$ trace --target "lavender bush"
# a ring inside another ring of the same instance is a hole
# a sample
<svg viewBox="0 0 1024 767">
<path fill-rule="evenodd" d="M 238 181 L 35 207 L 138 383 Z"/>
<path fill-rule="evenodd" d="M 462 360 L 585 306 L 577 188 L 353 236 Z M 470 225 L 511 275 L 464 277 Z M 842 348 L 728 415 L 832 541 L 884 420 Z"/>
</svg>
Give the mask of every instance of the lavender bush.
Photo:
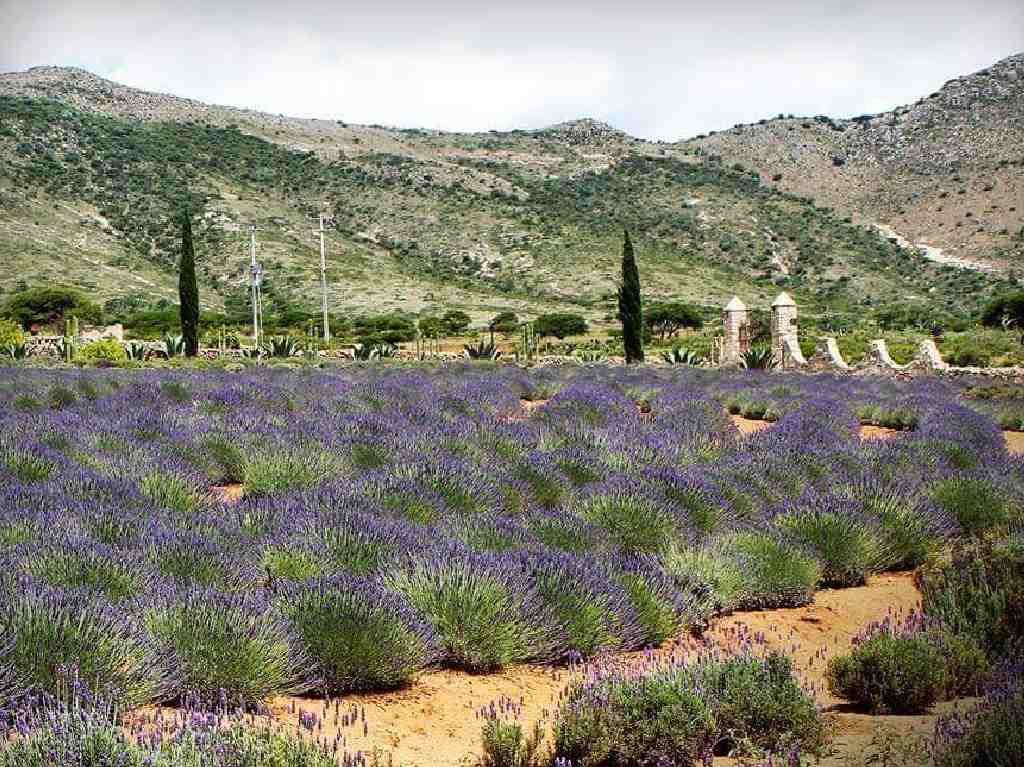
<svg viewBox="0 0 1024 767">
<path fill-rule="evenodd" d="M 1024 495 L 1021 460 L 1007 456 L 997 422 L 955 384 L 934 378 L 904 383 L 867 378 L 639 367 L 522 368 L 460 365 L 429 367 L 353 366 L 303 372 L 257 366 L 240 371 L 0 369 L 0 610 L 15 674 L 2 683 L 16 699 L 53 690 L 52 668 L 78 666 L 102 687 L 120 690 L 126 705 L 188 694 L 244 696 L 250 706 L 263 695 L 325 685 L 335 656 L 334 688 L 393 684 L 436 662 L 482 671 L 529 660 L 567 660 L 666 642 L 725 611 L 805 604 L 819 586 L 855 585 L 879 570 L 917 568 L 941 547 L 975 538 L 996 552 L 1019 545 Z M 963 569 L 961 588 L 924 593 L 953 636 L 995 637 L 990 662 L 1013 647 L 1013 616 L 1024 614 L 1009 583 Z M 308 607 L 310 625 L 349 625 L 360 619 L 389 651 L 367 655 L 367 676 L 342 670 L 359 647 L 305 642 L 292 598 Z M 771 429 L 743 437 L 730 422 L 725 406 L 776 419 Z M 903 432 L 888 441 L 860 442 L 857 425 L 864 419 L 901 425 Z M 370 620 L 392 604 L 406 605 L 389 623 Z M 214 485 L 241 484 L 242 499 L 233 501 Z M 27 640 L 45 648 L 38 668 L 26 652 Z"/>
</svg>

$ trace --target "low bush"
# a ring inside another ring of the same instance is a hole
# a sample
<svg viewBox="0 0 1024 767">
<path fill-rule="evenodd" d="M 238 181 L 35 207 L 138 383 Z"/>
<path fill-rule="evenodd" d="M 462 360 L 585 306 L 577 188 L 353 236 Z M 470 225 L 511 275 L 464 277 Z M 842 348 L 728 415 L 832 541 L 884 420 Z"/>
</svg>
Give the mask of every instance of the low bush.
<svg viewBox="0 0 1024 767">
<path fill-rule="evenodd" d="M 26 555 L 24 567 L 27 574 L 56 587 L 81 590 L 101 594 L 111 601 L 116 602 L 135 596 L 142 588 L 142 576 L 136 564 L 108 547 L 84 541 L 73 541 Z"/>
<path fill-rule="evenodd" d="M 67 685 L 69 675 L 86 680 L 88 685 L 129 707 L 164 698 L 168 672 L 153 644 L 142 630 L 123 611 L 84 594 L 70 594 L 33 586 L 23 587 L 0 606 L 0 667 L 10 670 L 11 695 L 55 694 Z"/>
<path fill-rule="evenodd" d="M 586 520 L 603 529 L 623 553 L 661 553 L 677 538 L 676 520 L 665 508 L 645 498 L 626 493 L 595 496 L 584 502 L 579 513 Z"/>
<path fill-rule="evenodd" d="M 544 612 L 535 594 L 512 570 L 506 578 L 498 574 L 507 569 L 496 564 L 487 568 L 486 558 L 476 559 L 470 557 L 423 561 L 389 575 L 389 584 L 405 596 L 438 635 L 443 660 L 453 666 L 476 672 L 494 670 L 513 663 L 550 657 L 552 621 Z"/>
<path fill-rule="evenodd" d="M 122 343 L 111 338 L 91 342 L 81 348 L 76 354 L 76 361 L 84 363 L 119 363 L 127 361 L 127 354 Z"/>
<path fill-rule="evenodd" d="M 316 581 L 288 591 L 281 599 L 282 608 L 294 626 L 297 639 L 312 664 L 306 673 L 309 682 L 329 696 L 355 691 L 398 687 L 409 683 L 418 671 L 432 660 L 434 639 L 433 633 L 399 595 L 387 591 L 368 580 L 343 577 Z"/>
<path fill-rule="evenodd" d="M 705 656 L 690 665 L 676 661 L 625 671 L 614 670 L 596 671 L 587 679 L 569 686 L 554 726 L 554 757 L 582 767 L 612 765 L 619 767 L 706 764 L 713 754 L 737 755 L 794 748 L 820 754 L 827 740 L 824 725 L 812 698 L 803 691 L 793 675 L 789 660 L 774 654 L 764 659 L 742 656 L 725 659 Z"/>
<path fill-rule="evenodd" d="M 142 477 L 138 484 L 141 493 L 159 507 L 186 514 L 196 511 L 201 504 L 201 499 L 195 488 L 183 477 L 168 471 L 155 470 Z"/>
<path fill-rule="evenodd" d="M 244 464 L 243 484 L 247 495 L 261 496 L 289 490 L 312 487 L 327 478 L 335 468 L 334 461 L 324 453 L 304 453 L 295 451 L 281 450 L 281 451 L 248 457 Z"/>
<path fill-rule="evenodd" d="M 919 585 L 922 595 L 922 609 L 929 618 L 938 622 L 952 634 L 982 649 L 992 663 L 1018 650 L 1024 642 L 1024 551 L 1009 547 L 996 548 L 975 545 L 957 553 L 951 564 L 921 569 Z"/>
<path fill-rule="evenodd" d="M 846 509 L 834 512 L 823 509 L 797 509 L 778 518 L 776 524 L 786 537 L 809 551 L 821 565 L 821 586 L 837 588 L 861 585 L 865 583 L 867 575 L 878 570 L 878 563 L 882 560 L 878 531 Z"/>
<path fill-rule="evenodd" d="M 947 684 L 944 658 L 937 648 L 920 635 L 899 635 L 886 629 L 873 634 L 856 646 L 850 654 L 833 658 L 829 663 L 827 674 L 829 690 L 835 695 L 865 707 L 872 712 L 913 713 L 925 712 L 942 696 Z"/>
<path fill-rule="evenodd" d="M 289 730 L 236 716 L 225 717 L 222 712 L 194 711 L 158 737 L 135 737 L 116 718 L 117 709 L 108 703 L 74 700 L 45 707 L 37 713 L 19 717 L 17 727 L 23 736 L 0 745 L 0 767 L 181 767 L 196 765 L 209 767 L 337 767 L 337 756 L 325 746 L 313 743 Z"/>
<path fill-rule="evenodd" d="M 696 665 L 694 670 L 699 683 L 711 702 L 719 735 L 715 750 L 736 754 L 756 750 L 779 753 L 795 746 L 804 752 L 820 754 L 826 742 L 826 731 L 815 702 L 799 684 L 793 673 L 792 662 L 784 655 L 774 653 L 764 658 L 742 656 Z"/>
<path fill-rule="evenodd" d="M 304 665 L 302 655 L 292 648 L 292 636 L 283 620 L 259 599 L 224 594 L 211 590 L 197 589 L 152 607 L 146 613 L 146 623 L 153 637 L 166 653 L 178 678 L 176 693 L 180 696 L 193 695 L 212 704 L 225 696 L 230 702 L 249 706 L 259 703 L 269 695 L 289 693 L 304 690 L 299 671 Z"/>
<path fill-rule="evenodd" d="M 1019 660 L 1003 667 L 988 689 L 982 702 L 975 708 L 942 717 L 935 725 L 933 755 L 935 767 L 1014 767 L 1020 764 L 1024 749 L 1024 671 Z"/>
<path fill-rule="evenodd" d="M 801 606 L 812 602 L 816 586 L 821 577 L 821 568 L 814 558 L 794 546 L 768 534 L 756 533 L 741 533 L 724 542 L 723 553 L 733 558 L 743 576 L 743 581 L 737 607 L 741 609 L 764 609 Z"/>
<path fill-rule="evenodd" d="M 1003 529 L 1010 520 L 1010 512 L 1009 503 L 1001 489 L 988 479 L 956 477 L 939 482 L 932 492 L 934 502 L 957 521 L 965 533 L 970 536 L 978 537 Z"/>
<path fill-rule="evenodd" d="M 481 712 L 485 720 L 482 733 L 483 756 L 477 767 L 548 767 L 549 763 L 544 752 L 545 732 L 543 722 L 538 720 L 527 734 L 517 720 L 518 706 L 510 701 L 502 700 L 499 704 Z"/>
</svg>

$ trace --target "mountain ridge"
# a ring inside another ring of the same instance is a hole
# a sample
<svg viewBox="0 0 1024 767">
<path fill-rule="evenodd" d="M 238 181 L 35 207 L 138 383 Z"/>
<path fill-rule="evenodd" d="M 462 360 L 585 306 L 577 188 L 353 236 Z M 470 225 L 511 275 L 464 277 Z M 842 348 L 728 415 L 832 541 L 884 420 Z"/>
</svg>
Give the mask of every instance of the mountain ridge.
<svg viewBox="0 0 1024 767">
<path fill-rule="evenodd" d="M 924 254 L 868 227 L 883 218 L 818 189 L 775 178 L 770 151 L 745 158 L 744 134 L 767 135 L 774 122 L 676 143 L 644 141 L 594 118 L 581 118 L 534 130 L 464 133 L 354 125 L 338 120 L 286 117 L 129 88 L 76 68 L 41 67 L 0 77 L 0 189 L 0 255 L 24 271 L 22 279 L 48 279 L 67 274 L 80 282 L 83 258 L 98 262 L 97 270 L 128 271 L 122 282 L 91 279 L 102 295 L 117 295 L 139 275 L 169 300 L 176 245 L 169 215 L 175 201 L 189 200 L 203 214 L 197 237 L 209 301 L 228 301 L 244 290 L 247 254 L 242 228 L 253 221 L 264 229 L 259 248 L 282 295 L 311 304 L 319 255 L 310 236 L 314 213 L 325 210 L 337 219 L 330 246 L 346 255 L 331 277 L 359 290 L 335 289 L 331 302 L 351 310 L 364 306 L 422 312 L 459 304 L 480 315 L 501 308 L 535 312 L 570 304 L 598 320 L 614 317 L 615 264 L 623 225 L 636 231 L 650 294 L 714 304 L 736 293 L 755 304 L 786 288 L 807 303 L 839 310 L 888 302 L 942 300 L 967 309 L 1003 284 L 998 278 L 930 264 Z M 853 131 L 826 117 L 810 133 Z M 832 168 L 862 168 L 861 155 L 852 152 Z M 832 149 L 817 137 L 809 154 Z M 354 306 L 350 296 L 367 292 Z"/>
</svg>

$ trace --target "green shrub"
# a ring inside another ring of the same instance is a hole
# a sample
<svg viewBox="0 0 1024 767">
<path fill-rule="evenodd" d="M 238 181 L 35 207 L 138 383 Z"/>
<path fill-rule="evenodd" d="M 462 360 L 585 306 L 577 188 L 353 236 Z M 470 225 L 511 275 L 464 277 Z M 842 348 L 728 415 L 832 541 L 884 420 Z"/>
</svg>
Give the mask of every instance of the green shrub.
<svg viewBox="0 0 1024 767">
<path fill-rule="evenodd" d="M 140 592 L 142 585 L 140 571 L 131 563 L 111 552 L 99 551 L 77 546 L 33 554 L 26 560 L 25 569 L 30 575 L 54 586 L 71 589 L 81 589 L 101 594 L 113 602 L 125 600 Z"/>
<path fill-rule="evenodd" d="M 662 506 L 640 496 L 619 494 L 593 497 L 583 503 L 580 514 L 586 520 L 604 529 L 623 553 L 661 553 L 677 538 L 676 522 L 670 512 Z"/>
<path fill-rule="evenodd" d="M 109 338 L 95 341 L 84 346 L 76 353 L 76 361 L 86 363 L 119 363 L 128 360 L 123 344 L 115 339 Z"/>
<path fill-rule="evenodd" d="M 744 579 L 737 608 L 763 609 L 800 606 L 811 603 L 817 583 L 821 580 L 821 567 L 811 556 L 790 545 L 768 534 L 756 533 L 739 533 L 724 543 L 724 552 L 734 558 Z"/>
<path fill-rule="evenodd" d="M 542 750 L 545 735 L 542 722 L 537 721 L 529 735 L 525 734 L 521 725 L 514 721 L 507 721 L 496 716 L 488 716 L 482 730 L 483 756 L 478 767 L 546 767 L 546 762 L 543 757 Z"/>
<path fill-rule="evenodd" d="M 977 537 L 1002 529 L 1010 521 L 1010 512 L 1009 503 L 1002 490 L 989 480 L 984 479 L 956 477 L 939 482 L 932 492 L 932 498 L 937 505 L 955 518 L 967 535 Z"/>
<path fill-rule="evenodd" d="M 945 662 L 946 682 L 943 697 L 949 699 L 960 697 L 971 697 L 977 695 L 992 671 L 992 665 L 988 659 L 984 648 L 975 643 L 972 639 L 958 636 L 943 628 L 933 628 L 924 633 L 925 640 L 939 651 Z"/>
<path fill-rule="evenodd" d="M 919 577 L 919 585 L 922 595 L 922 609 L 929 618 L 937 621 L 952 634 L 984 650 L 989 660 L 994 661 L 1011 652 L 1024 641 L 1024 552 L 984 547 L 970 547 L 957 554 L 951 564 L 935 568 L 924 568 Z"/>
<path fill-rule="evenodd" d="M 826 742 L 826 730 L 814 701 L 794 677 L 791 659 L 781 654 L 773 653 L 763 659 L 747 656 L 738 656 L 719 662 L 695 666 L 696 674 L 711 702 L 719 735 L 718 750 L 725 748 L 732 753 L 756 750 L 778 753 L 798 745 L 801 751 L 820 754 Z"/>
<path fill-rule="evenodd" d="M 429 633 L 403 600 L 395 594 L 386 592 L 368 581 L 342 578 L 318 581 L 288 592 L 282 600 L 283 609 L 295 628 L 298 640 L 313 665 L 307 673 L 325 694 L 332 696 L 353 691 L 399 687 L 408 684 L 419 670 L 431 660 L 432 652 Z"/>
<path fill-rule="evenodd" d="M 636 678 L 612 677 L 592 684 L 576 683 L 567 691 L 554 727 L 554 751 L 556 757 L 582 767 L 646 767 L 656 765 L 693 765 L 710 753 L 716 739 L 716 725 L 711 706 L 694 687 L 688 674 L 667 670 Z"/>
<path fill-rule="evenodd" d="M 493 670 L 515 663 L 543 657 L 547 654 L 545 634 L 550 632 L 550 624 L 524 608 L 529 597 L 485 568 L 464 561 L 455 560 L 422 564 L 391 574 L 389 584 L 405 596 L 437 633 L 444 659 L 453 666 L 476 672 Z"/>
<path fill-rule="evenodd" d="M 244 452 L 230 436 L 215 434 L 204 438 L 201 444 L 208 457 L 209 471 L 212 481 L 220 483 L 241 483 L 245 477 L 245 467 L 246 461 Z"/>
<path fill-rule="evenodd" d="M 787 538 L 811 551 L 821 565 L 821 586 L 839 588 L 865 584 L 867 575 L 877 571 L 881 555 L 877 537 L 863 522 L 847 513 L 833 513 L 816 510 L 793 512 L 779 518 L 776 523 Z"/>
<path fill-rule="evenodd" d="M 942 696 L 947 684 L 944 658 L 937 648 L 920 636 L 899 636 L 883 630 L 857 646 L 850 654 L 833 658 L 828 665 L 827 675 L 828 687 L 833 694 L 865 707 L 874 712 L 909 713 L 924 713 Z"/>
<path fill-rule="evenodd" d="M 195 511 L 201 504 L 201 500 L 195 491 L 183 477 L 174 474 L 161 471 L 154 471 L 142 478 L 139 483 L 139 488 L 141 493 L 159 507 L 186 514 Z"/>
<path fill-rule="evenodd" d="M 259 721 L 232 719 L 219 721 L 215 728 L 193 722 L 160 738 L 141 742 L 114 719 L 114 712 L 110 706 L 83 707 L 78 701 L 72 701 L 57 708 L 49 708 L 38 726 L 24 736 L 0 746 L 0 767 L 199 767 L 336 767 L 338 761 L 326 746 L 313 743 L 291 731 Z"/>
<path fill-rule="evenodd" d="M 178 694 L 195 694 L 206 702 L 215 702 L 224 694 L 232 703 L 255 704 L 272 695 L 301 691 L 300 672 L 305 660 L 291 646 L 289 633 L 283 621 L 268 607 L 256 601 L 205 591 L 195 591 L 183 601 L 155 606 L 146 614 L 146 623 L 151 633 L 171 659 L 178 676 Z"/>
<path fill-rule="evenodd" d="M 1024 694 L 1019 691 L 983 707 L 975 714 L 965 719 L 954 717 L 950 728 L 948 720 L 940 720 L 936 729 L 941 741 L 934 758 L 935 767 L 1018 767 L 1024 752 Z"/>
<path fill-rule="evenodd" d="M 821 754 L 826 740 L 825 726 L 813 700 L 800 686 L 786 657 L 776 654 L 763 659 L 745 655 L 722 660 L 706 655 L 690 665 L 675 661 L 622 671 L 606 671 L 569 686 L 554 726 L 554 756 L 580 766 L 652 767 L 656 765 L 694 765 L 710 758 L 712 753 L 738 755 L 767 751 L 776 753 L 796 748 L 806 753 Z"/>
<path fill-rule="evenodd" d="M 243 482 L 246 494 L 254 496 L 268 495 L 288 490 L 312 487 L 325 479 L 336 469 L 335 462 L 327 453 L 319 452 L 283 451 L 248 457 L 245 462 Z"/>
<path fill-rule="evenodd" d="M 25 343 L 25 335 L 20 325 L 14 321 L 0 318 L 0 349 L 9 346 L 18 346 Z"/>
<path fill-rule="evenodd" d="M 32 588 L 5 599 L 0 606 L 0 634 L 6 639 L 0 645 L 0 667 L 11 671 L 14 690 L 55 695 L 67 683 L 66 670 L 74 668 L 91 689 L 113 696 L 126 708 L 162 698 L 166 692 L 160 677 L 167 672 L 161 658 L 149 640 L 120 610 L 102 601 L 78 595 L 41 593 Z"/>
</svg>

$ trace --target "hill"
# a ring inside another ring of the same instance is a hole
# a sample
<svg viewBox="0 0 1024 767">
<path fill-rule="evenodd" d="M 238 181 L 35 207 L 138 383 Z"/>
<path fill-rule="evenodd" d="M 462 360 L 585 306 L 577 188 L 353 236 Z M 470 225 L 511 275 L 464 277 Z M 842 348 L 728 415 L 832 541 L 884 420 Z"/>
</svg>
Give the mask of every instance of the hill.
<svg viewBox="0 0 1024 767">
<path fill-rule="evenodd" d="M 852 216 L 857 222 L 881 224 L 886 232 L 928 249 L 933 258 L 985 269 L 1018 270 L 1024 263 L 1024 88 L 1024 53 L 1001 61 L 981 71 L 949 81 L 940 90 L 914 103 L 880 114 L 843 118 L 782 116 L 679 143 L 676 148 L 743 164 L 757 170 L 762 180 L 780 190 L 808 197 Z"/>
<path fill-rule="evenodd" d="M 248 261 L 248 223 L 259 227 L 259 256 L 267 272 L 267 295 L 282 304 L 315 305 L 319 254 L 313 230 L 319 210 L 335 217 L 329 241 L 331 303 L 337 311 L 360 312 L 396 309 L 419 313 L 457 306 L 480 318 L 506 307 L 527 315 L 556 308 L 578 310 L 598 320 L 612 316 L 622 227 L 633 232 L 646 292 L 720 306 L 733 293 L 763 306 L 782 288 L 813 309 L 858 313 L 868 306 L 912 300 L 971 311 L 1003 283 L 992 274 L 939 265 L 860 224 L 866 217 L 831 194 L 825 181 L 766 182 L 755 158 L 729 154 L 751 130 L 679 144 L 646 143 L 591 118 L 540 130 L 458 134 L 276 116 L 131 89 L 80 70 L 47 67 L 0 76 L 0 261 L 0 288 L 10 291 L 20 283 L 72 282 L 105 299 L 130 294 L 149 301 L 175 298 L 176 237 L 171 214 L 186 203 L 201 215 L 195 231 L 204 302 L 213 307 L 243 301 Z M 1009 164 L 996 179 L 1001 195 L 1021 168 Z M 846 133 L 814 122 L 809 131 L 832 140 Z M 845 172 L 871 164 L 846 149 Z M 808 158 L 805 171 L 835 173 Z M 812 201 L 807 194 L 816 182 L 822 190 Z"/>
</svg>

